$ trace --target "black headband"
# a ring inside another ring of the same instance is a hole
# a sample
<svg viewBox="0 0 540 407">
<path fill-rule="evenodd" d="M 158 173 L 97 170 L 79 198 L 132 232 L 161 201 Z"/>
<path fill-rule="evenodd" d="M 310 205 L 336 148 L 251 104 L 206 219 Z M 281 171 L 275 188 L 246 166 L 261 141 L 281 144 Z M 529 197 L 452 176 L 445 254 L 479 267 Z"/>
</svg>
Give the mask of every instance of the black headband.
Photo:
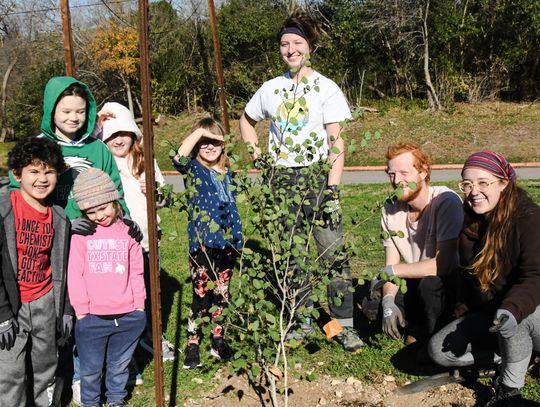
<svg viewBox="0 0 540 407">
<path fill-rule="evenodd" d="M 284 34 L 295 34 L 303 38 L 309 43 L 309 41 L 307 38 L 306 34 L 300 29 L 296 27 L 283 27 L 278 36 L 278 39 L 281 40 L 281 39 Z"/>
</svg>

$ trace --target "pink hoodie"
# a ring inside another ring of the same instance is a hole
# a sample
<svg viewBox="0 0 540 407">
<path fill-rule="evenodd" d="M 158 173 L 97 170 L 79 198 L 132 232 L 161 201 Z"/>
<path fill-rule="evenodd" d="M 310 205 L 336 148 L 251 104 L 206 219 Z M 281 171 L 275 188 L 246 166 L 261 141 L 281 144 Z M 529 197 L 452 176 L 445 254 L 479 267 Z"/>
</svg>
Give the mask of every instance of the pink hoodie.
<svg viewBox="0 0 540 407">
<path fill-rule="evenodd" d="M 143 272 L 144 266 L 141 245 L 128 235 L 128 228 L 123 222 L 119 221 L 107 227 L 97 225 L 96 233 L 88 236 L 72 235 L 68 266 L 68 290 L 71 303 L 77 315 L 91 314 L 98 315 L 110 315 L 127 313 L 139 308 L 144 308 L 145 290 Z"/>
</svg>

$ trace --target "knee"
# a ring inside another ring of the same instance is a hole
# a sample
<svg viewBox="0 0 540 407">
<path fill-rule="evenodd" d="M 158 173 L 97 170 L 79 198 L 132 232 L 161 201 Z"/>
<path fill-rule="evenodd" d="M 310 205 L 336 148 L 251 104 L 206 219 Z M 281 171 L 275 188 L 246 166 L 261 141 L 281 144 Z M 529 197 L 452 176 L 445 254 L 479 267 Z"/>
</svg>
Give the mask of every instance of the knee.
<svg viewBox="0 0 540 407">
<path fill-rule="evenodd" d="M 428 342 L 427 350 L 428 354 L 432 361 L 442 366 L 446 367 L 450 367 L 455 365 L 456 360 L 456 356 L 449 350 L 444 350 L 443 342 L 446 335 L 436 334 Z"/>
</svg>

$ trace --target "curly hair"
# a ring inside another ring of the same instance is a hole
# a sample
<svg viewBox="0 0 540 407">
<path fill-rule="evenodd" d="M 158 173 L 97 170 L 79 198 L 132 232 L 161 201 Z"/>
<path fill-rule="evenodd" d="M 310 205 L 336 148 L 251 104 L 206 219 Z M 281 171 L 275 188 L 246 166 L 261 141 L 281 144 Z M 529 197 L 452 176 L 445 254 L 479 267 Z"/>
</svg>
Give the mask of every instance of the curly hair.
<svg viewBox="0 0 540 407">
<path fill-rule="evenodd" d="M 54 168 L 59 175 L 66 170 L 66 166 L 61 148 L 58 144 L 48 138 L 36 136 L 21 139 L 8 154 L 8 167 L 15 175 L 20 176 L 24 168 L 32 164 L 40 164 Z"/>
<path fill-rule="evenodd" d="M 420 172 L 426 172 L 427 175 L 425 179 L 426 183 L 429 183 L 430 179 L 430 175 L 432 166 L 432 159 L 418 144 L 414 143 L 396 143 L 388 147 L 385 156 L 387 162 L 396 157 L 400 155 L 408 152 L 412 153 L 412 154 L 415 159 L 414 167 Z"/>
</svg>

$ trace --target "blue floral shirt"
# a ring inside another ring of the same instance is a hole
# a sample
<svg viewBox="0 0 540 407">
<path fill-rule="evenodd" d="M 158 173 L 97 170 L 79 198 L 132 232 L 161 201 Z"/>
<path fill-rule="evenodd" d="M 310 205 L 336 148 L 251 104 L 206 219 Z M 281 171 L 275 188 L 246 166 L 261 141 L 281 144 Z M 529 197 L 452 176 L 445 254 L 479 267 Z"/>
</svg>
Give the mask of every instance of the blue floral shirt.
<svg viewBox="0 0 540 407">
<path fill-rule="evenodd" d="M 173 160 L 173 164 L 176 170 L 183 174 L 186 189 L 191 185 L 195 187 L 196 192 L 188 194 L 187 200 L 188 204 L 188 228 L 189 250 L 191 254 L 203 246 L 221 249 L 229 248 L 240 249 L 243 243 L 241 223 L 236 204 L 236 192 L 231 190 L 232 180 L 230 169 L 224 174 L 208 168 L 195 159 L 183 156 L 179 161 Z"/>
</svg>

